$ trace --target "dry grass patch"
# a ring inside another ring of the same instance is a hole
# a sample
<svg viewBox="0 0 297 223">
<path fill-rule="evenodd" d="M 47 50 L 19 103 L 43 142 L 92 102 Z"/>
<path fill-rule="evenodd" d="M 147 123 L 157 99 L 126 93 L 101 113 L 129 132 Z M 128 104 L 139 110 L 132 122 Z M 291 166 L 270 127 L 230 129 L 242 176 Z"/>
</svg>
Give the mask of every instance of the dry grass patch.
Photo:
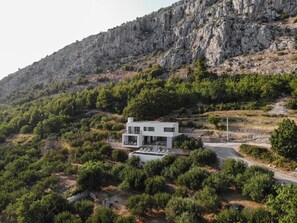
<svg viewBox="0 0 297 223">
<path fill-rule="evenodd" d="M 275 56 L 271 56 L 268 58 L 269 60 L 274 62 L 279 61 L 279 58 Z"/>
<path fill-rule="evenodd" d="M 75 190 L 77 184 L 76 182 L 76 178 L 78 178 L 74 175 L 69 175 L 71 176 L 66 175 L 63 173 L 58 173 L 54 175 L 58 178 L 58 185 L 57 183 L 58 192 L 60 193 L 64 193 L 66 191 L 71 190 Z"/>
<path fill-rule="evenodd" d="M 291 55 L 289 59 L 291 60 L 289 61 L 296 63 L 297 61 L 297 55 Z"/>
<path fill-rule="evenodd" d="M 246 200 L 240 193 L 232 191 L 233 192 L 226 193 L 221 196 L 221 198 L 223 202 L 223 210 L 225 206 L 229 204 L 236 204 L 244 206 L 246 208 L 252 208 L 265 207 L 265 205 L 261 203 L 253 202 L 255 201 Z"/>
<path fill-rule="evenodd" d="M 132 215 L 126 207 L 126 203 L 129 198 L 135 194 L 128 192 L 119 191 L 117 187 L 110 185 L 111 186 L 104 187 L 100 192 L 96 193 L 96 205 L 101 205 L 105 206 L 110 204 L 113 211 L 121 216 L 127 216 Z"/>
<path fill-rule="evenodd" d="M 233 140 L 244 140 L 261 139 L 260 141 L 266 142 L 269 138 L 274 129 L 276 129 L 278 125 L 285 118 L 280 116 L 271 116 L 261 110 L 231 110 L 227 111 L 217 111 L 209 112 L 202 114 L 198 114 L 190 115 L 188 114 L 181 118 L 178 118 L 178 121 L 185 123 L 189 122 L 193 122 L 198 127 L 192 128 L 188 128 L 186 127 L 181 131 L 196 135 L 198 137 L 202 135 L 205 136 L 207 132 L 209 132 L 208 136 L 218 138 L 222 137 L 226 137 L 226 119 L 229 118 L 229 132 Z M 219 130 L 215 130 L 213 125 L 208 122 L 208 117 L 213 115 L 221 117 L 220 125 L 225 127 Z M 287 117 L 293 120 L 297 121 L 297 112 L 289 109 Z"/>
<path fill-rule="evenodd" d="M 15 135 L 10 139 L 7 141 L 13 144 L 21 144 L 32 141 L 33 135 L 31 134 L 19 134 Z"/>
</svg>

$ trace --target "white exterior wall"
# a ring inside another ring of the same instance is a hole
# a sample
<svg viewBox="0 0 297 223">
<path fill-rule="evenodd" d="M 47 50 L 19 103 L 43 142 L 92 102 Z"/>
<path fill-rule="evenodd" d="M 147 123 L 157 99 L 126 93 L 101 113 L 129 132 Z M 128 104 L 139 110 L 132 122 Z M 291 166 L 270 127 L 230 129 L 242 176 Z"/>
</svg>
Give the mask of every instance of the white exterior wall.
<svg viewBox="0 0 297 223">
<path fill-rule="evenodd" d="M 179 124 L 174 122 L 156 122 L 152 121 L 144 122 L 135 122 L 134 123 L 133 118 L 128 118 L 128 122 L 126 124 L 126 132 L 122 137 L 122 143 L 124 147 L 137 148 L 139 148 L 143 146 L 144 137 L 148 136 L 151 137 L 161 137 L 166 138 L 167 145 L 166 147 L 170 149 L 173 147 L 173 138 L 179 135 Z M 127 141 L 128 137 L 129 136 L 137 136 L 137 145 L 126 145 L 125 142 Z M 174 132 L 166 132 L 165 133 L 164 128 L 174 128 Z M 139 131 L 135 131 L 134 127 L 139 127 Z M 149 127 L 154 128 L 154 131 L 149 131 Z M 129 132 L 129 127 L 131 130 L 130 134 Z M 149 141 L 148 144 L 150 145 Z"/>
<path fill-rule="evenodd" d="M 132 152 L 133 153 L 129 153 L 129 158 L 131 158 L 133 156 L 139 157 L 140 161 L 140 162 L 144 163 L 154 160 L 159 160 L 164 159 L 162 158 L 166 156 L 165 154 L 162 156 L 156 156 L 148 154 L 135 154 Z"/>
<path fill-rule="evenodd" d="M 131 123 L 127 123 L 126 125 L 126 129 L 128 132 L 128 128 L 131 127 L 140 127 L 140 131 L 143 136 L 147 136 L 166 137 L 175 137 L 179 135 L 179 127 L 178 123 L 159 122 L 133 122 Z M 175 128 L 175 132 L 164 132 L 164 128 Z M 155 128 L 154 131 L 144 131 L 144 127 L 153 127 Z"/>
<path fill-rule="evenodd" d="M 171 148 L 169 149 L 173 148 L 173 138 L 172 137 L 168 137 L 167 140 L 167 148 Z"/>
</svg>

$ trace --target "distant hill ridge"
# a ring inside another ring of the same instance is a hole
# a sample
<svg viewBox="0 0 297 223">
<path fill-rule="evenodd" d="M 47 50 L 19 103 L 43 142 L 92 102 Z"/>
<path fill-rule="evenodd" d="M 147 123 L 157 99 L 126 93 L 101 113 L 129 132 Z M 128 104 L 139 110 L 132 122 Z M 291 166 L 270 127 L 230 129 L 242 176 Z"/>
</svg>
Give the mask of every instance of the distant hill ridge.
<svg viewBox="0 0 297 223">
<path fill-rule="evenodd" d="M 191 63 L 201 56 L 205 57 L 210 68 L 219 72 L 243 72 L 280 73 L 293 72 L 297 71 L 297 53 L 296 49 L 297 33 L 297 7 L 297 0 L 184 0 L 156 12 L 96 35 L 91 36 L 71 44 L 51 55 L 4 78 L 0 83 L 0 98 L 20 89 L 24 90 L 29 89 L 36 84 L 46 84 L 51 81 L 62 82 L 73 81 L 80 75 L 91 75 L 95 69 L 105 72 L 111 72 L 116 71 L 126 64 L 130 63 L 145 67 L 146 61 L 153 61 L 169 69 L 178 68 Z"/>
</svg>

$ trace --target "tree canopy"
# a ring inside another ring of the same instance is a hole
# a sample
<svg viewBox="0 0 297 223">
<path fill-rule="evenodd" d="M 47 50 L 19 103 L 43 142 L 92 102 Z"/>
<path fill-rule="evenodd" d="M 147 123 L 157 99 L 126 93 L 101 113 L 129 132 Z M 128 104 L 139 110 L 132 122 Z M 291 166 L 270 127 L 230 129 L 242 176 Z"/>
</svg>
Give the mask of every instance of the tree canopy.
<svg viewBox="0 0 297 223">
<path fill-rule="evenodd" d="M 297 127 L 296 123 L 292 120 L 288 119 L 284 119 L 279 125 L 277 129 L 275 129 L 270 139 L 272 147 L 273 150 L 280 155 L 284 156 L 284 157 L 293 159 L 297 160 Z"/>
</svg>

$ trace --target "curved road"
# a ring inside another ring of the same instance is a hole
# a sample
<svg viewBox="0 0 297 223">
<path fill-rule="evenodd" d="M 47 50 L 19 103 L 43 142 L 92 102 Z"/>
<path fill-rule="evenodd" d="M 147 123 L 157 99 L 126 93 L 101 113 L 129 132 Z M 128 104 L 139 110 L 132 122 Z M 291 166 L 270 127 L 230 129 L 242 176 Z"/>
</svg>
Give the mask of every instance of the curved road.
<svg viewBox="0 0 297 223">
<path fill-rule="evenodd" d="M 236 152 L 236 148 L 237 150 L 241 144 L 242 143 L 204 143 L 205 147 L 210 149 L 214 151 L 217 155 L 220 160 L 224 160 L 232 158 L 233 159 L 237 159 L 242 160 L 248 164 L 249 166 L 253 165 L 257 165 L 262 166 L 269 169 L 274 172 L 274 175 L 275 179 L 283 183 L 292 183 L 297 184 L 297 172 L 293 173 L 293 172 L 290 174 L 276 169 L 268 166 L 269 165 L 265 164 L 255 161 L 246 159 Z"/>
</svg>

